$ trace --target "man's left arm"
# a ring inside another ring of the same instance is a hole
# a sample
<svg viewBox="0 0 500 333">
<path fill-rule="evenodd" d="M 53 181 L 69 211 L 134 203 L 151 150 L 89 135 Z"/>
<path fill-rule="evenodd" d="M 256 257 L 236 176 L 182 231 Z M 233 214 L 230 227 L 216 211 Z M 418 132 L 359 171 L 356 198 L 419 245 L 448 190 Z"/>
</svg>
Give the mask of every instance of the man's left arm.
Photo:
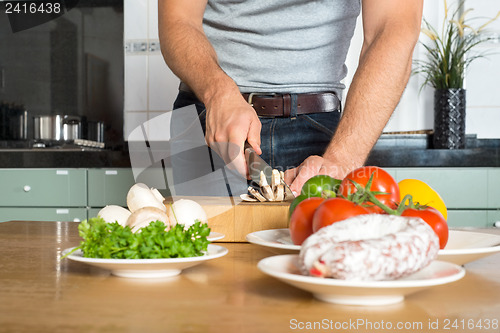
<svg viewBox="0 0 500 333">
<path fill-rule="evenodd" d="M 289 184 L 293 178 L 291 189 L 298 193 L 306 180 L 317 174 L 325 174 L 341 179 L 350 171 L 363 165 L 372 148 L 378 139 L 400 99 L 411 73 L 412 55 L 420 33 L 423 5 L 423 0 L 362 0 L 362 9 L 364 40 L 358 67 L 348 92 L 342 118 L 333 138 L 323 156 L 311 156 L 303 162 L 299 168 L 288 171 L 285 179 Z"/>
</svg>

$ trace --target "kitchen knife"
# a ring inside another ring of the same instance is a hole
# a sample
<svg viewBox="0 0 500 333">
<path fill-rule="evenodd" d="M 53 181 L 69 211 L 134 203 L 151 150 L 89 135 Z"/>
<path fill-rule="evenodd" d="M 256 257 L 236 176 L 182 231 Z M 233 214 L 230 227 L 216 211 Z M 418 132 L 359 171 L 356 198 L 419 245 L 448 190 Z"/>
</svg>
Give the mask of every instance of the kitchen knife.
<svg viewBox="0 0 500 333">
<path fill-rule="evenodd" d="M 250 178 L 255 184 L 259 184 L 261 172 L 264 174 L 268 183 L 271 184 L 272 176 L 272 167 L 263 160 L 250 146 L 245 146 L 245 156 L 249 173 Z M 284 181 L 284 179 L 280 175 L 281 181 L 284 185 L 285 191 L 285 200 L 287 201 L 295 197 L 289 187 Z"/>
</svg>

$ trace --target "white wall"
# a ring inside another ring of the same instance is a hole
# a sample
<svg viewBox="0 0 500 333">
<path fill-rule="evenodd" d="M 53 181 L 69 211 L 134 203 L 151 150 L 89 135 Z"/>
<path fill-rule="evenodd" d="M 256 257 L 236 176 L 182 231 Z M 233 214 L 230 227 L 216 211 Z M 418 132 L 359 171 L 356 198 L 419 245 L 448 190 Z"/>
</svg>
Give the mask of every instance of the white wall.
<svg viewBox="0 0 500 333">
<path fill-rule="evenodd" d="M 471 65 L 466 77 L 467 105 L 466 130 L 467 134 L 475 134 L 480 138 L 500 138 L 500 19 L 488 26 L 488 34 L 497 38 L 496 41 L 481 45 L 477 50 L 493 53 L 486 58 L 479 59 Z M 412 76 L 398 106 L 386 127 L 384 132 L 431 130 L 433 126 L 433 88 L 427 87 L 420 91 L 423 80 L 422 76 Z M 496 0 L 467 0 L 464 7 L 475 9 L 466 17 L 483 17 L 479 25 L 495 15 L 500 9 L 500 2 Z M 357 61 L 363 38 L 361 22 L 360 18 L 352 43 L 347 62 L 349 72 L 344 84 L 348 87 L 357 66 Z M 424 1 L 424 18 L 439 30 L 442 25 L 444 14 L 444 2 L 439 0 Z M 426 49 L 419 43 L 415 48 L 414 59 L 426 59 Z M 448 6 L 455 6 L 457 1 L 448 0 Z M 428 38 L 422 34 L 420 41 L 427 42 Z"/>
<path fill-rule="evenodd" d="M 467 133 L 477 133 L 478 137 L 485 138 L 500 138 L 500 18 L 488 26 L 486 33 L 495 39 L 478 47 L 479 50 L 488 54 L 485 58 L 478 59 L 470 66 L 466 80 L 467 96 L 467 119 L 466 127 Z M 466 8 L 474 8 L 469 17 L 483 17 L 490 18 L 500 11 L 500 1 L 496 0 L 466 0 Z"/>
<path fill-rule="evenodd" d="M 179 80 L 166 65 L 161 54 L 159 46 L 158 27 L 157 0 L 124 0 L 124 16 L 125 76 L 124 131 L 124 139 L 127 140 L 129 134 L 138 126 L 159 115 L 171 110 L 178 90 Z"/>
<path fill-rule="evenodd" d="M 412 76 L 409 81 L 401 100 L 383 132 L 415 131 L 432 129 L 433 125 L 432 102 L 432 89 L 427 88 L 420 90 L 423 81 L 422 77 L 416 76 Z M 363 37 L 361 19 L 359 18 L 358 23 L 348 56 L 347 63 L 349 73 L 344 81 L 348 89 L 353 75 L 357 67 L 357 60 L 361 46 Z M 442 1 L 426 1 L 424 7 L 424 15 L 427 20 L 435 24 L 439 21 L 438 18 L 444 11 Z M 421 45 L 417 45 L 414 54 L 414 58 L 423 58 L 425 55 L 425 50 Z"/>
<path fill-rule="evenodd" d="M 177 91 L 179 81 L 166 66 L 159 50 L 157 22 L 157 0 L 124 0 L 125 20 L 125 107 L 125 139 L 135 127 L 164 112 L 171 110 Z M 476 134 L 480 138 L 500 138 L 500 86 L 499 81 L 500 73 L 500 19 L 489 27 L 489 33 L 499 38 L 495 43 L 489 43 L 481 46 L 481 50 L 497 52 L 485 59 L 480 59 L 473 63 L 468 72 L 466 81 L 467 95 L 467 117 L 466 130 L 468 134 Z M 398 106 L 386 127 L 385 132 L 429 130 L 433 128 L 433 90 L 429 86 L 420 91 L 423 79 L 419 76 L 412 76 Z M 347 60 L 349 72 L 344 84 L 348 87 L 356 69 L 363 36 L 360 17 Z M 500 9 L 500 2 L 496 0 L 467 0 L 465 8 L 474 7 L 470 16 L 493 17 Z M 444 16 L 443 0 L 426 0 L 424 4 L 424 17 L 439 30 Z M 415 49 L 414 58 L 423 60 L 426 56 L 425 49 L 419 44 Z M 425 42 L 427 37 L 422 34 L 421 40 Z M 450 5 L 459 0 L 448 0 Z"/>
</svg>

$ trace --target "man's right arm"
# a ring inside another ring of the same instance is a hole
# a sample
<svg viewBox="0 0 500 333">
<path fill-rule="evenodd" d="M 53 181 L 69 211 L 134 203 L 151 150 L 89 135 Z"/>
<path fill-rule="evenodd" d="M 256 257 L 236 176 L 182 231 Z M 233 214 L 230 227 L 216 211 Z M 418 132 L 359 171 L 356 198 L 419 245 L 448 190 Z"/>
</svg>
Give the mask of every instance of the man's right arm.
<svg viewBox="0 0 500 333">
<path fill-rule="evenodd" d="M 223 71 L 218 64 L 216 53 L 204 34 L 202 26 L 203 14 L 208 0 L 159 0 L 158 6 L 159 16 L 159 32 L 162 51 L 166 63 L 178 77 L 195 91 L 199 99 L 204 102 L 208 102 L 217 94 L 212 92 L 222 86 L 229 91 L 237 89 L 234 83 Z"/>
<path fill-rule="evenodd" d="M 158 0 L 160 46 L 165 60 L 170 68 L 182 81 L 188 85 L 207 108 L 207 127 L 206 140 L 209 145 L 218 142 L 223 144 L 232 143 L 239 147 L 236 159 L 234 153 L 226 153 L 231 160 L 235 159 L 234 166 L 243 173 L 246 169 L 243 148 L 246 140 L 260 154 L 260 122 L 254 110 L 243 98 L 236 84 L 219 66 L 216 53 L 206 36 L 203 30 L 202 22 L 207 0 Z"/>
</svg>

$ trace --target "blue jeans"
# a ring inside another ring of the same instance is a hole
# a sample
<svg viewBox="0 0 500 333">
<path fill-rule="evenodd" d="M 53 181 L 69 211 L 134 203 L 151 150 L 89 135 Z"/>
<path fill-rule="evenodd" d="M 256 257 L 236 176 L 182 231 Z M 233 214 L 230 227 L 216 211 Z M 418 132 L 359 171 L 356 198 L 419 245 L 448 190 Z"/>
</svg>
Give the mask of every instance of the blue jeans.
<svg viewBox="0 0 500 333">
<path fill-rule="evenodd" d="M 277 118 L 259 117 L 262 125 L 261 136 L 261 145 L 262 153 L 261 157 L 273 167 L 280 170 L 284 170 L 298 166 L 308 157 L 312 155 L 322 155 L 330 141 L 337 127 L 340 117 L 340 112 L 325 112 L 303 115 L 297 115 L 296 110 L 292 110 L 291 117 L 287 118 L 275 117 Z M 174 110 L 195 103 L 203 130 L 205 131 L 206 113 L 205 107 L 191 92 L 180 91 L 174 104 Z"/>
</svg>

